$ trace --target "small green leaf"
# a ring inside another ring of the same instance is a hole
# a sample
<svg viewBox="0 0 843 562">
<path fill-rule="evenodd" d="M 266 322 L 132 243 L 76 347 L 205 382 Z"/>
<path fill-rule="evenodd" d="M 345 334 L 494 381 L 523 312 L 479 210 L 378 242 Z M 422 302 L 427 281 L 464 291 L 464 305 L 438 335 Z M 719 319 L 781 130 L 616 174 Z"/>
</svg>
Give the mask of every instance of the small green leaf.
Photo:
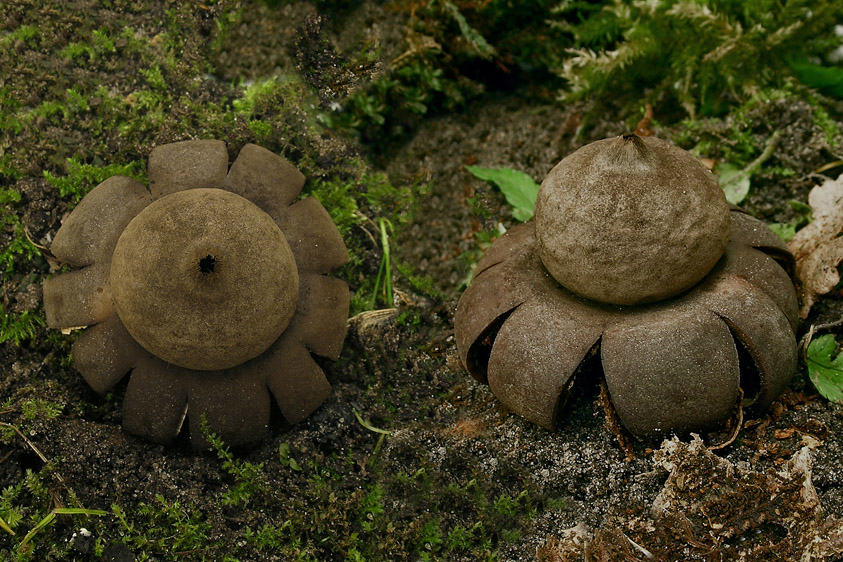
<svg viewBox="0 0 843 562">
<path fill-rule="evenodd" d="M 491 182 L 498 186 L 509 204 L 513 209 L 512 217 L 519 221 L 524 222 L 532 218 L 538 191 L 540 186 L 528 174 L 509 168 L 486 168 L 474 166 L 466 166 L 467 170 L 479 179 Z"/>
<path fill-rule="evenodd" d="M 748 173 L 734 165 L 729 163 L 721 163 L 718 167 L 719 181 L 727 200 L 730 204 L 739 205 L 746 197 L 750 188 L 750 178 Z"/>
<path fill-rule="evenodd" d="M 771 230 L 777 235 L 785 242 L 788 242 L 795 234 L 796 230 L 796 226 L 791 223 L 772 223 L 768 225 Z"/>
<path fill-rule="evenodd" d="M 834 336 L 830 334 L 826 334 L 812 341 L 808 348 L 806 361 L 810 379 L 821 395 L 831 401 L 843 404 L 843 353 L 839 354 L 832 360 L 832 355 L 836 349 L 836 342 Z"/>
<path fill-rule="evenodd" d="M 286 466 L 295 471 L 302 471 L 301 467 L 294 458 L 291 457 L 291 449 L 288 443 L 284 442 L 279 445 L 279 458 L 282 465 Z"/>
<path fill-rule="evenodd" d="M 807 204 L 797 200 L 790 200 L 789 204 L 793 211 L 799 215 L 806 217 L 807 222 L 811 222 L 813 219 L 813 210 L 811 206 Z"/>
</svg>

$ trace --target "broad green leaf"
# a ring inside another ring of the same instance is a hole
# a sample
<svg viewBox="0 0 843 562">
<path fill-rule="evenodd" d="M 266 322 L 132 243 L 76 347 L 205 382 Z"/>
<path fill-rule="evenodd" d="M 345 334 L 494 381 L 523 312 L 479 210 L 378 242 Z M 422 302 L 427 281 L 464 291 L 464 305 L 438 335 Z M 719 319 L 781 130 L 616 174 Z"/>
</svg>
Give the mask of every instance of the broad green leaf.
<svg viewBox="0 0 843 562">
<path fill-rule="evenodd" d="M 498 186 L 509 204 L 513 209 L 512 217 L 519 221 L 524 222 L 532 218 L 538 191 L 540 186 L 528 174 L 509 168 L 486 168 L 474 166 L 466 166 L 467 170 L 479 179 L 491 182 Z"/>
<path fill-rule="evenodd" d="M 718 178 L 721 186 L 729 203 L 736 205 L 740 204 L 746 197 L 750 188 L 750 178 L 748 173 L 734 165 L 729 163 L 721 163 L 718 167 Z"/>
<path fill-rule="evenodd" d="M 832 355 L 836 349 L 836 342 L 834 336 L 830 334 L 826 334 L 812 341 L 808 348 L 806 361 L 810 379 L 821 395 L 833 402 L 843 403 L 843 352 L 832 359 Z"/>
<path fill-rule="evenodd" d="M 811 87 L 819 90 L 826 95 L 839 99 L 843 99 L 843 67 L 839 66 L 825 66 L 813 63 L 804 58 L 792 58 L 786 62 L 795 73 L 801 82 Z"/>
</svg>

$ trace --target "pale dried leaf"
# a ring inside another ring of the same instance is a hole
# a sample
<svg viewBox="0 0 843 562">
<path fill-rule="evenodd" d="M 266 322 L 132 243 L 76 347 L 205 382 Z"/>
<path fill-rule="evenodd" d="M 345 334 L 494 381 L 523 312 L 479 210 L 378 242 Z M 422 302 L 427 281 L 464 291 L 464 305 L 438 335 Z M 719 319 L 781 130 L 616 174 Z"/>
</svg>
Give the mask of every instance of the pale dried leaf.
<svg viewBox="0 0 843 562">
<path fill-rule="evenodd" d="M 811 251 L 823 242 L 837 237 L 843 230 L 843 174 L 835 180 L 828 180 L 821 185 L 813 188 L 810 193 L 808 202 L 813 211 L 813 221 L 796 233 L 789 243 L 789 247 L 798 259 L 802 253 Z"/>
<path fill-rule="evenodd" d="M 836 266 L 843 260 L 843 238 L 837 238 L 821 244 L 797 261 L 796 274 L 801 284 L 802 304 L 800 315 L 803 319 L 806 318 L 810 309 L 816 301 L 818 296 L 830 292 L 841 280 Z"/>
<path fill-rule="evenodd" d="M 843 174 L 835 180 L 828 180 L 823 185 L 813 188 L 809 195 L 809 203 L 813 211 L 814 220 L 791 238 L 789 246 L 796 259 L 796 275 L 799 280 L 802 300 L 801 317 L 806 318 L 818 295 L 826 294 L 839 283 L 840 278 L 836 268 L 843 259 L 843 238 L 839 237 L 843 229 Z"/>
</svg>

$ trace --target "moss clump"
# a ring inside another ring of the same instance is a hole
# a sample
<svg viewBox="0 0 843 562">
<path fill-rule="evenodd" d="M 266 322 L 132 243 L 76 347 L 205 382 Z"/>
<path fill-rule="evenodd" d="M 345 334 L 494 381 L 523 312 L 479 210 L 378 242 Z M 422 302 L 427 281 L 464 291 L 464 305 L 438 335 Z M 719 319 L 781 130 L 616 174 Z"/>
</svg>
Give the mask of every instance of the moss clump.
<svg viewBox="0 0 843 562">
<path fill-rule="evenodd" d="M 798 77 L 786 61 L 809 57 L 825 59 L 840 42 L 834 40 L 833 27 L 843 16 L 843 5 L 832 0 L 813 2 L 801 0 L 751 2 L 661 0 L 645 3 L 614 0 L 603 5 L 562 2 L 559 7 L 557 23 L 574 38 L 574 55 L 563 61 L 559 74 L 569 84 L 561 99 L 567 102 L 590 99 L 597 105 L 612 104 L 629 112 L 644 101 L 658 104 L 661 113 L 675 115 L 673 109 L 679 109 L 691 117 L 724 115 L 734 103 L 747 100 L 762 88 L 781 87 Z"/>
<path fill-rule="evenodd" d="M 556 0 L 543 0 L 526 4 L 497 0 L 489 2 L 445 2 L 405 2 L 396 7 L 396 16 L 404 21 L 404 34 L 399 44 L 380 46 L 364 37 L 340 53 L 327 41 L 321 22 L 308 27 L 306 36 L 299 41 L 298 52 L 302 73 L 323 95 L 324 120 L 329 127 L 356 134 L 377 152 L 386 150 L 389 144 L 411 132 L 421 120 L 432 115 L 460 109 L 489 89 L 512 89 L 531 84 L 539 78 L 550 84 L 532 90 L 542 96 L 553 88 L 554 79 L 548 70 L 557 65 L 569 43 L 560 30 L 548 25 Z M 353 72 L 349 78 L 338 69 L 366 69 Z M 345 20 L 340 19 L 334 26 L 338 32 Z"/>
</svg>

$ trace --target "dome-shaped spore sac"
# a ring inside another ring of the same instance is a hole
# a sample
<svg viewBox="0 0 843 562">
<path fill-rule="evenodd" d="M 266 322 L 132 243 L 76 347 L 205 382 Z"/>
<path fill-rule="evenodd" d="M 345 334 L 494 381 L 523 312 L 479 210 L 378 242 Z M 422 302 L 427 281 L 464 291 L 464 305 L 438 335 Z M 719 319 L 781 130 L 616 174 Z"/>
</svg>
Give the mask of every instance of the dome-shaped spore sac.
<svg viewBox="0 0 843 562">
<path fill-rule="evenodd" d="M 543 180 L 535 208 L 536 228 L 541 258 L 545 266 L 557 281 L 572 291 L 593 300 L 613 304 L 626 305 L 658 301 L 683 292 L 701 280 L 723 255 L 730 238 L 729 207 L 715 177 L 690 153 L 653 137 L 644 138 L 632 134 L 590 143 L 564 159 Z"/>
</svg>

